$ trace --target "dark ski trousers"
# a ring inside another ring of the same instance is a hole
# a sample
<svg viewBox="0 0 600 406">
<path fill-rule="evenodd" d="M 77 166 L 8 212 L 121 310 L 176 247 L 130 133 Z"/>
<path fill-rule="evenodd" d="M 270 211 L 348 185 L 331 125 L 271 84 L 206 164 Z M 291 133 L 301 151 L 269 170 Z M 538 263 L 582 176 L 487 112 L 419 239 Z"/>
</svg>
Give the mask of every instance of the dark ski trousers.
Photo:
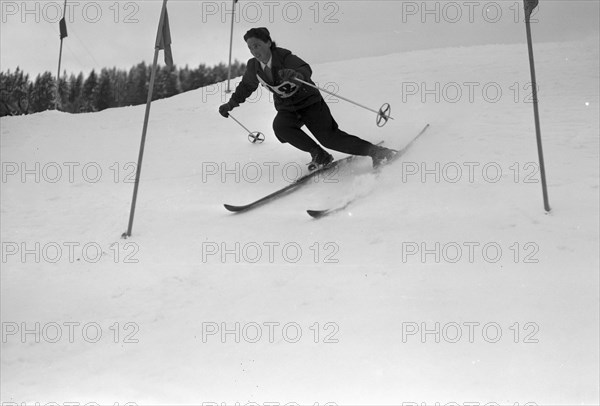
<svg viewBox="0 0 600 406">
<path fill-rule="evenodd" d="M 325 101 L 322 98 L 320 101 L 304 108 L 294 111 L 279 111 L 273 122 L 273 129 L 278 139 L 284 143 L 286 142 L 303 151 L 310 152 L 319 146 L 311 137 L 301 130 L 301 126 L 305 125 L 323 147 L 341 152 L 347 154 L 365 156 L 369 154 L 373 144 L 358 137 L 349 134 L 339 129 L 338 125 L 332 116 L 330 110 Z"/>
</svg>

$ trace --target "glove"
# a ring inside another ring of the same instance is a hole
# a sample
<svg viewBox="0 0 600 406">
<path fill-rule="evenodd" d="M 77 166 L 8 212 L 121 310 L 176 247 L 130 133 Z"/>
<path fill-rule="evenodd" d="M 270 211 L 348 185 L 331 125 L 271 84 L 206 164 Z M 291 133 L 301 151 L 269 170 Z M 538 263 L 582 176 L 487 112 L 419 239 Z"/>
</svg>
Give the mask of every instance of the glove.
<svg viewBox="0 0 600 406">
<path fill-rule="evenodd" d="M 224 104 L 219 107 L 219 112 L 223 117 L 228 118 L 229 116 L 229 112 L 232 111 L 235 106 L 234 105 L 231 101 L 229 102 Z"/>
<path fill-rule="evenodd" d="M 302 74 L 292 69 L 281 69 L 278 74 L 281 80 L 284 82 L 288 81 L 294 83 L 294 79 L 297 79 L 304 80 L 304 78 Z"/>
</svg>

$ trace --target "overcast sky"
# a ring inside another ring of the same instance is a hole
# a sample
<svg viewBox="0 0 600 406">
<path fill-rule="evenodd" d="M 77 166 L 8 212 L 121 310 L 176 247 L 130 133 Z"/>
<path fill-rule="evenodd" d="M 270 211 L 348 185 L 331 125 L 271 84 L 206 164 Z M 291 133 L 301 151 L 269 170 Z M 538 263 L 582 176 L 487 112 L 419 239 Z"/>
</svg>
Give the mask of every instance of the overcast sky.
<svg viewBox="0 0 600 406">
<path fill-rule="evenodd" d="M 494 43 L 525 43 L 525 29 L 523 21 L 523 2 L 519 0 L 477 1 L 385 1 L 363 0 L 319 1 L 313 0 L 291 1 L 254 1 L 240 0 L 236 6 L 236 23 L 234 29 L 233 58 L 244 61 L 251 57 L 241 36 L 251 27 L 266 26 L 280 46 L 290 49 L 310 64 L 386 54 L 407 50 Z M 68 36 L 64 41 L 62 69 L 70 73 L 110 67 L 129 68 L 143 60 L 151 62 L 162 0 L 126 1 L 128 0 L 69 1 L 67 9 Z M 1 1 L 1 49 L 0 68 L 3 72 L 18 67 L 33 75 L 47 70 L 56 75 L 60 42 L 58 21 L 63 8 L 63 1 Z M 194 67 L 201 63 L 212 65 L 228 61 L 232 0 L 218 1 L 168 0 L 168 7 L 174 60 L 177 65 Z M 533 21 L 534 41 L 564 41 L 599 35 L 600 2 L 596 0 L 541 0 Z"/>
</svg>

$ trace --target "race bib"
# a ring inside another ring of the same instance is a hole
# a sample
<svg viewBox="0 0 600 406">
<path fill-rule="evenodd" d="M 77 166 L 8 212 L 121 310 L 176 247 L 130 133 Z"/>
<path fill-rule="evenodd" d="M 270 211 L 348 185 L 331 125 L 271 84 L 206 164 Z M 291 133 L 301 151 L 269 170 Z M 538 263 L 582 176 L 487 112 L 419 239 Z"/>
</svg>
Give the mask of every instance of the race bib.
<svg viewBox="0 0 600 406">
<path fill-rule="evenodd" d="M 300 85 L 287 81 L 280 84 L 276 86 L 267 84 L 257 73 L 257 78 L 261 84 L 275 94 L 276 94 L 281 98 L 288 98 L 292 96 L 300 89 Z"/>
</svg>

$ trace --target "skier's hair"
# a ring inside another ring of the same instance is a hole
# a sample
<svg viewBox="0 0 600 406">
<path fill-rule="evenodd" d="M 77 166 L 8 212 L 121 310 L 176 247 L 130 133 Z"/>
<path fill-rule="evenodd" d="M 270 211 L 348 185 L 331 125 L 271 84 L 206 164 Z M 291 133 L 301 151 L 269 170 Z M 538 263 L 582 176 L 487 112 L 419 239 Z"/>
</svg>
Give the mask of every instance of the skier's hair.
<svg viewBox="0 0 600 406">
<path fill-rule="evenodd" d="M 269 41 L 271 42 L 271 49 L 274 49 L 276 47 L 276 43 L 272 40 L 269 32 L 267 28 L 263 27 L 253 28 L 247 31 L 243 38 L 245 42 L 250 38 L 256 38 L 266 43 Z"/>
</svg>

